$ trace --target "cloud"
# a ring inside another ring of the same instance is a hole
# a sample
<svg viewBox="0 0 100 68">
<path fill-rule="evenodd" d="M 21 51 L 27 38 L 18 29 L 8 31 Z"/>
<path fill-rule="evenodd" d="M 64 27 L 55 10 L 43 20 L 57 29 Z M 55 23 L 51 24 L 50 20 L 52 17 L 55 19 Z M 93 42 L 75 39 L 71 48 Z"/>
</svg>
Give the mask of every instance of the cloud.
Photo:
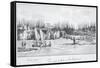
<svg viewBox="0 0 100 68">
<path fill-rule="evenodd" d="M 69 6 L 64 6 L 50 5 L 35 4 L 33 4 L 18 3 L 17 4 L 17 19 L 33 20 L 44 20 L 46 24 L 47 23 L 53 24 L 58 23 L 65 22 L 71 24 L 72 24 L 76 27 L 78 26 L 76 25 L 82 24 L 94 22 L 95 24 L 96 20 L 96 8 L 88 7 L 83 7 Z"/>
</svg>

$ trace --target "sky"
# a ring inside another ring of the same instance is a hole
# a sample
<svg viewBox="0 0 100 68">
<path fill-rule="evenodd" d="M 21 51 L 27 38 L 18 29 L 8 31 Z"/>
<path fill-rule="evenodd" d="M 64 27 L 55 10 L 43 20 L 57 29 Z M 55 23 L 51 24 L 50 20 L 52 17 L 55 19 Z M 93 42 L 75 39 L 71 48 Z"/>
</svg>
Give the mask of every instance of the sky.
<svg viewBox="0 0 100 68">
<path fill-rule="evenodd" d="M 17 16 L 17 20 L 21 20 L 32 21 L 39 21 L 37 20 L 44 21 L 46 23 L 50 23 L 51 25 L 56 24 L 60 24 L 67 23 L 73 25 L 76 29 L 78 25 L 83 24 L 87 24 L 96 23 L 96 8 L 94 7 L 84 7 L 70 6 L 66 6 L 52 5 L 36 4 L 21 3 L 17 3 L 17 11 L 16 9 Z"/>
</svg>

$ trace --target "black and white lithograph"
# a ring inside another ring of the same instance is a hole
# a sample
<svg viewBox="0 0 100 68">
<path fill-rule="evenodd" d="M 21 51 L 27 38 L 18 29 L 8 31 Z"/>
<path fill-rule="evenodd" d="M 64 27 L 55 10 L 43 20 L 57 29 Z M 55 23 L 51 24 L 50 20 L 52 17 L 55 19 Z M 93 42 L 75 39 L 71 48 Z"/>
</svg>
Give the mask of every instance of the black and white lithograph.
<svg viewBox="0 0 100 68">
<path fill-rule="evenodd" d="M 16 60 L 17 65 L 21 65 L 40 64 L 53 63 L 70 62 L 89 61 L 95 61 L 96 59 L 96 7 L 89 7 L 71 6 L 64 6 L 54 5 L 36 4 L 18 3 L 16 5 Z"/>
</svg>

